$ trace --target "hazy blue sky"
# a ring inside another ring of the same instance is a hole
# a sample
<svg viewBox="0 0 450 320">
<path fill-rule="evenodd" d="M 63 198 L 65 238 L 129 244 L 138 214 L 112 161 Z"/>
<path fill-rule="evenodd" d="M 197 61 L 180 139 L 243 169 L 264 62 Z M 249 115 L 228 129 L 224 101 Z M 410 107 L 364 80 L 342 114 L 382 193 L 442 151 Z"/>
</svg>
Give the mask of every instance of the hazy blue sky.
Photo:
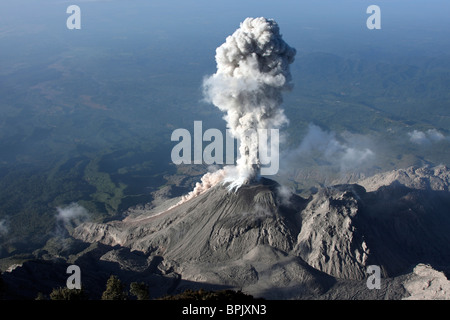
<svg viewBox="0 0 450 320">
<path fill-rule="evenodd" d="M 450 2 L 443 0 L 412 1 L 408 0 L 381 0 L 377 1 L 357 0 L 324 0 L 318 1 L 284 0 L 278 1 L 256 0 L 245 1 L 239 0 L 218 1 L 196 0 L 138 0 L 134 1 L 116 0 L 99 0 L 69 1 L 47 0 L 31 1 L 17 0 L 0 2 L 0 41 L 12 36 L 31 34 L 37 37 L 51 37 L 63 33 L 69 42 L 71 37 L 83 35 L 85 40 L 103 37 L 107 39 L 122 36 L 138 38 L 143 35 L 152 36 L 154 41 L 163 40 L 176 40 L 195 41 L 195 46 L 202 45 L 202 39 L 215 39 L 217 44 L 238 27 L 239 22 L 249 16 L 265 16 L 277 20 L 281 26 L 283 35 L 297 46 L 305 47 L 305 50 L 324 49 L 338 40 L 342 43 L 342 48 L 352 40 L 366 43 L 380 41 L 379 44 L 408 46 L 408 41 L 415 45 L 447 46 L 449 42 L 448 38 Z M 82 29 L 79 34 L 69 33 L 65 25 L 68 15 L 65 11 L 70 4 L 78 4 L 82 11 Z M 372 4 L 380 6 L 382 14 L 382 31 L 369 31 L 366 27 L 367 7 Z"/>
</svg>

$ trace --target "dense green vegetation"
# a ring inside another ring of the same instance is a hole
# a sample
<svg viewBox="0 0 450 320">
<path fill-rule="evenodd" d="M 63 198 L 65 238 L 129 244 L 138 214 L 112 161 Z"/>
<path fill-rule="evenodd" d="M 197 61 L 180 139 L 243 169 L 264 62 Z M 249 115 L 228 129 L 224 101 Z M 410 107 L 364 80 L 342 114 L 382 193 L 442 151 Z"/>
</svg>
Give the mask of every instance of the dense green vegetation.
<svg viewBox="0 0 450 320">
<path fill-rule="evenodd" d="M 151 200 L 150 192 L 164 183 L 163 175 L 172 170 L 168 165 L 155 168 L 161 155 L 156 148 L 154 152 L 143 152 L 139 150 L 128 150 L 122 157 L 114 158 L 117 153 L 102 155 L 96 155 L 91 158 L 82 155 L 60 161 L 50 168 L 46 168 L 26 166 L 5 173 L 0 181 L 0 206 L 1 218 L 7 218 L 8 230 L 8 237 L 0 238 L 4 246 L 1 254 L 21 252 L 42 246 L 50 237 L 55 236 L 55 222 L 56 208 L 65 206 L 73 202 L 77 202 L 88 210 L 92 220 L 99 220 L 116 215 L 131 206 Z"/>
<path fill-rule="evenodd" d="M 87 300 L 87 298 L 86 294 L 83 289 L 84 288 L 78 289 L 69 289 L 66 287 L 61 287 L 54 289 L 50 294 L 50 299 L 53 300 L 70 300 L 74 301 L 79 300 Z M 39 293 L 35 300 L 44 300 L 45 296 Z"/>
<path fill-rule="evenodd" d="M 111 275 L 106 284 L 106 287 L 102 295 L 101 300 L 150 300 L 149 291 L 149 287 L 144 283 L 132 282 L 129 287 L 129 291 L 127 291 L 124 283 L 114 275 Z M 209 291 L 201 289 L 195 291 L 189 289 L 181 293 L 173 295 L 167 295 L 156 300 L 176 300 L 199 301 L 247 301 L 254 300 L 253 296 L 244 293 L 240 291 L 229 290 Z M 69 289 L 66 287 L 62 288 L 60 287 L 52 290 L 49 296 L 50 300 L 88 300 L 89 298 L 83 288 L 79 289 Z M 36 297 L 36 300 L 47 300 L 46 296 L 41 293 Z"/>
<path fill-rule="evenodd" d="M 129 286 L 129 290 L 126 289 L 126 285 L 115 275 L 111 275 L 106 282 L 105 289 L 102 294 L 101 300 L 150 300 L 149 290 L 150 290 L 149 286 L 143 282 L 132 282 Z M 172 295 L 166 295 L 155 300 L 176 300 L 199 301 L 247 301 L 254 300 L 253 296 L 244 293 L 240 291 L 226 290 L 213 291 L 201 289 L 195 291 L 189 289 L 181 293 Z M 54 288 L 47 298 L 42 292 L 37 295 L 36 300 L 86 300 L 91 299 L 85 291 L 84 288 L 78 289 L 69 289 L 66 287 L 57 287 L 59 288 Z"/>
<path fill-rule="evenodd" d="M 127 296 L 127 294 L 125 290 L 125 286 L 116 276 L 112 275 L 107 281 L 106 288 L 102 295 L 101 299 L 104 300 L 126 300 Z"/>
<path fill-rule="evenodd" d="M 116 275 L 111 275 L 106 282 L 105 288 L 100 299 L 103 300 L 150 300 L 149 291 L 149 286 L 142 282 L 132 282 L 129 286 L 129 290 L 126 290 L 126 286 Z M 57 287 L 52 290 L 48 296 L 40 292 L 36 295 L 36 300 L 89 300 L 94 298 L 89 296 L 84 287 L 80 289 L 70 289 L 66 287 Z"/>
</svg>

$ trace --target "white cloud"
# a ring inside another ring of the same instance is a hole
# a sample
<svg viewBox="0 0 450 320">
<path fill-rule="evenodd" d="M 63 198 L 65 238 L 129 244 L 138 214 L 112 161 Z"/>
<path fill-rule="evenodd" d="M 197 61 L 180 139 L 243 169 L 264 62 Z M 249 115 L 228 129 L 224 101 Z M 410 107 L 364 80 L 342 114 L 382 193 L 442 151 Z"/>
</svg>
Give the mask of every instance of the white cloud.
<svg viewBox="0 0 450 320">
<path fill-rule="evenodd" d="M 448 139 L 450 138 L 444 136 L 442 133 L 435 129 L 430 129 L 425 132 L 417 130 L 411 131 L 413 132 L 408 133 L 411 142 L 418 144 L 429 144 L 435 142 L 437 142 Z"/>
<path fill-rule="evenodd" d="M 299 147 L 288 155 L 291 161 L 297 158 L 311 157 L 320 160 L 326 161 L 332 166 L 339 167 L 343 172 L 360 166 L 371 160 L 375 157 L 375 153 L 367 146 L 368 142 L 367 138 L 351 135 L 347 135 L 346 139 L 338 140 L 335 133 L 331 132 L 326 132 L 319 127 L 310 123 L 308 132 Z"/>
<path fill-rule="evenodd" d="M 410 141 L 414 143 L 421 144 L 426 143 L 428 140 L 425 133 L 421 131 L 415 130 L 412 132 L 408 133 L 408 134 L 410 137 Z"/>
<path fill-rule="evenodd" d="M 434 141 L 438 141 L 445 140 L 446 138 L 444 135 L 435 129 L 431 129 L 427 131 L 427 134 L 430 140 Z"/>
<path fill-rule="evenodd" d="M 374 156 L 374 152 L 366 147 L 364 150 L 357 149 L 350 147 L 345 147 L 345 150 L 341 158 L 341 167 L 346 170 L 351 168 L 355 166 L 359 166 L 363 164 L 365 162 L 369 160 Z"/>
<path fill-rule="evenodd" d="M 88 213 L 88 212 L 85 208 L 80 205 L 76 203 L 71 203 L 71 204 L 63 208 L 59 207 L 56 208 L 57 210 L 56 220 L 63 222 L 65 224 L 72 223 L 76 220 L 83 220 L 87 218 L 89 214 Z"/>
</svg>

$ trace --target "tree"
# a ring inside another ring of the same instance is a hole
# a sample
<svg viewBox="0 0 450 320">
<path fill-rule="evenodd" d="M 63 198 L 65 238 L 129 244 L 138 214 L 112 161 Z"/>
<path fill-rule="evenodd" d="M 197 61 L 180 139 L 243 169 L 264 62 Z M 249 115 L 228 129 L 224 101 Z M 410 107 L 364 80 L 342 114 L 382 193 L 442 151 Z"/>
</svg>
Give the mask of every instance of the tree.
<svg viewBox="0 0 450 320">
<path fill-rule="evenodd" d="M 137 300 L 149 300 L 149 286 L 142 282 L 141 283 L 133 282 L 130 285 L 130 294 L 136 296 Z"/>
<path fill-rule="evenodd" d="M 83 289 L 84 288 L 78 289 L 70 289 L 66 287 L 61 288 L 61 287 L 52 290 L 50 294 L 50 299 L 53 300 L 87 300 L 87 298 Z"/>
<path fill-rule="evenodd" d="M 201 289 L 195 291 L 188 289 L 182 293 L 176 295 L 168 296 L 158 299 L 161 300 L 197 300 L 220 301 L 236 301 L 240 302 L 256 300 L 261 300 L 260 298 L 256 299 L 251 295 L 246 294 L 241 291 L 228 290 L 216 291 L 208 291 Z"/>
<path fill-rule="evenodd" d="M 103 293 L 101 299 L 104 300 L 125 300 L 127 299 L 127 295 L 125 291 L 124 290 L 124 286 L 120 280 L 114 275 L 111 275 L 109 279 L 107 280 L 106 289 Z"/>
</svg>

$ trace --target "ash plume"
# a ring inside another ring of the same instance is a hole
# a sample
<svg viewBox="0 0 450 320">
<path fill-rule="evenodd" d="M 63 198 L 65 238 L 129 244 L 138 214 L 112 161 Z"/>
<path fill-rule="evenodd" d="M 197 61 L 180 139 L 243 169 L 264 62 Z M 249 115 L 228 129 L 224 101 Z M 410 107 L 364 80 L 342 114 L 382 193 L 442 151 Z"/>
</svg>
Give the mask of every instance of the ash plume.
<svg viewBox="0 0 450 320">
<path fill-rule="evenodd" d="M 292 48 L 283 40 L 277 23 L 272 19 L 261 18 L 247 18 L 241 23 L 239 28 L 232 35 L 227 37 L 226 42 L 216 49 L 216 57 L 217 69 L 216 73 L 206 78 L 203 83 L 205 99 L 225 113 L 224 117 L 231 134 L 240 143 L 239 154 L 235 167 L 216 174 L 224 176 L 224 182 L 230 182 L 230 189 L 237 188 L 256 179 L 259 175 L 260 169 L 258 129 L 276 129 L 289 122 L 280 106 L 282 102 L 282 91 L 291 88 L 291 77 L 289 66 L 294 60 L 296 50 Z"/>
<path fill-rule="evenodd" d="M 258 178 L 260 174 L 261 164 L 259 153 L 260 144 L 258 130 L 264 130 L 277 129 L 289 122 L 281 107 L 282 101 L 282 92 L 292 88 L 289 66 L 294 60 L 296 50 L 288 45 L 282 38 L 278 25 L 273 19 L 259 18 L 246 18 L 232 35 L 228 36 L 223 44 L 216 49 L 216 58 L 217 69 L 216 73 L 204 79 L 203 86 L 206 101 L 213 104 L 225 113 L 224 118 L 231 135 L 238 140 L 239 151 L 235 166 L 227 166 L 217 171 L 206 173 L 192 191 L 181 200 L 176 206 L 193 198 L 219 183 L 229 183 L 228 190 L 237 190 L 240 186 L 250 183 Z"/>
</svg>

